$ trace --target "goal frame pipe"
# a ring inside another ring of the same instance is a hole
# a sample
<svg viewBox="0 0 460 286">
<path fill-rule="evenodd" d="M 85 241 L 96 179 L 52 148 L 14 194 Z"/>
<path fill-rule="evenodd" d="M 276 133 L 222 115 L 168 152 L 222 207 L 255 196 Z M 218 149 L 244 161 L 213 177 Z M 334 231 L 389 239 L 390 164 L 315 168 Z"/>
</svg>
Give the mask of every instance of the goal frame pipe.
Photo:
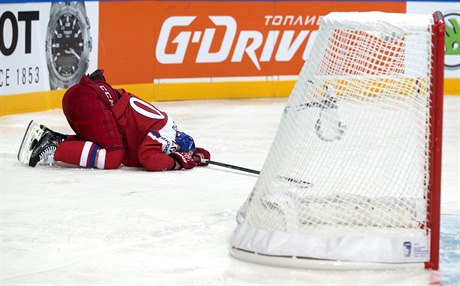
<svg viewBox="0 0 460 286">
<path fill-rule="evenodd" d="M 436 270 L 439 268 L 440 229 L 440 205 L 441 191 L 442 147 L 443 108 L 444 86 L 443 88 L 444 70 L 444 55 L 445 25 L 442 13 L 437 11 L 433 14 L 434 24 L 432 27 L 432 64 L 431 68 L 430 119 L 431 133 L 430 131 L 429 162 L 429 176 L 428 209 L 427 226 L 430 230 L 430 260 L 424 264 L 426 269 L 430 268 Z"/>
</svg>

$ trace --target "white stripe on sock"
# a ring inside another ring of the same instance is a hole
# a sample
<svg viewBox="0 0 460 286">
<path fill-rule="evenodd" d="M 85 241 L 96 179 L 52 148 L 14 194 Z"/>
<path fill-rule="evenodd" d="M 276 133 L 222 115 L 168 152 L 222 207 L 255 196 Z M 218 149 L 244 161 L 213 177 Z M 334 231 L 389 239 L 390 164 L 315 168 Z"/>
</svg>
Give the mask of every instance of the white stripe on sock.
<svg viewBox="0 0 460 286">
<path fill-rule="evenodd" d="M 80 166 L 83 167 L 87 167 L 88 156 L 90 151 L 93 144 L 92 142 L 88 141 L 86 141 L 81 154 L 80 161 Z"/>
<path fill-rule="evenodd" d="M 98 150 L 96 166 L 95 167 L 99 169 L 104 169 L 105 165 L 106 154 L 106 150 L 104 149 L 100 149 Z"/>
</svg>

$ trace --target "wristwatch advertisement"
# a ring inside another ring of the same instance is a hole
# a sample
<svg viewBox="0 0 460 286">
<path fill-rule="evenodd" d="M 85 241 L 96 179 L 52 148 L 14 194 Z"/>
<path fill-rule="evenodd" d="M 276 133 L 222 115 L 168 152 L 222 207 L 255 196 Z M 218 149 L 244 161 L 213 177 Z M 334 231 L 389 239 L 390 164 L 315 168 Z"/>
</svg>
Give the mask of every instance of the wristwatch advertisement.
<svg viewBox="0 0 460 286">
<path fill-rule="evenodd" d="M 46 37 L 46 56 L 49 75 L 50 89 L 68 88 L 73 85 L 79 82 L 80 78 L 85 74 L 88 69 L 90 53 L 92 49 L 92 38 L 90 32 L 90 23 L 86 13 L 85 2 L 52 2 Z"/>
<path fill-rule="evenodd" d="M 79 82 L 80 78 L 89 71 L 97 68 L 98 62 L 99 5 L 99 1 L 48 2 L 38 1 L 23 3 L 2 3 L 0 10 L 0 96 L 47 91 L 57 89 L 65 89 Z"/>
</svg>

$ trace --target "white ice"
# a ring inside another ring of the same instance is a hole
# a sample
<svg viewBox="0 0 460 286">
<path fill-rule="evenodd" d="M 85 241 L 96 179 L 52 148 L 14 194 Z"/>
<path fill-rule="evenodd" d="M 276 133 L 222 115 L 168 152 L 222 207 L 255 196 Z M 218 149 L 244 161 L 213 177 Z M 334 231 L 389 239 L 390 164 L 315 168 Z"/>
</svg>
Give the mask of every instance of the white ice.
<svg viewBox="0 0 460 286">
<path fill-rule="evenodd" d="M 123 167 L 118 170 L 94 170 L 75 168 L 40 166 L 33 169 L 17 162 L 16 155 L 28 122 L 33 119 L 57 131 L 72 133 L 60 109 L 50 111 L 0 117 L 1 227 L 1 285 L 176 285 L 192 284 L 235 285 L 249 284 L 284 285 L 292 284 L 327 285 L 434 285 L 441 279 L 445 281 L 444 285 L 458 285 L 460 270 L 458 243 L 459 237 L 458 218 L 460 214 L 459 180 L 460 118 L 460 97 L 445 97 L 443 178 L 442 185 L 442 213 L 452 215 L 445 231 L 453 241 L 442 254 L 447 260 L 439 272 L 421 269 L 397 271 L 326 271 L 279 268 L 243 262 L 229 255 L 229 239 L 236 225 L 235 214 L 254 186 L 257 176 L 215 166 L 184 171 L 148 172 L 141 169 Z M 197 144 L 210 150 L 214 160 L 260 170 L 263 164 L 287 99 L 283 98 L 161 102 L 155 104 L 172 115 L 181 128 L 194 136 Z"/>
</svg>

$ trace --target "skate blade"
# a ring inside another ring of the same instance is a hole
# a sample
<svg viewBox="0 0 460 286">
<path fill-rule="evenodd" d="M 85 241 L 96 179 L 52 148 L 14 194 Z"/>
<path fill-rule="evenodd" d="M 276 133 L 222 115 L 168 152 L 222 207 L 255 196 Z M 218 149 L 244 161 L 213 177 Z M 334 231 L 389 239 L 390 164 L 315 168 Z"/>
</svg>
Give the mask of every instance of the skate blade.
<svg viewBox="0 0 460 286">
<path fill-rule="evenodd" d="M 44 131 L 39 124 L 32 120 L 29 124 L 22 141 L 17 157 L 19 161 L 27 165 L 29 165 L 31 154 L 35 146 L 38 142 Z"/>
</svg>

